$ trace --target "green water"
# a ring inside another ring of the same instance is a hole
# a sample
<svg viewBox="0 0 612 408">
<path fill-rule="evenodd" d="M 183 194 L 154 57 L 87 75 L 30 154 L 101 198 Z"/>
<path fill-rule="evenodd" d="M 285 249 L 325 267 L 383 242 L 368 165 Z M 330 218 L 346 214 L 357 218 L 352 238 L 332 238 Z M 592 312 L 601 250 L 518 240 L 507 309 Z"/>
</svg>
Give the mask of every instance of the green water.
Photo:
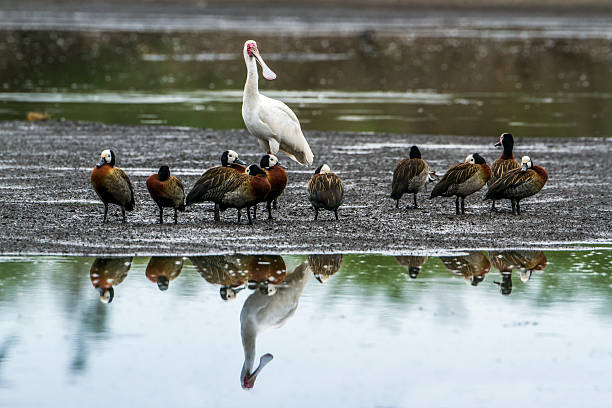
<svg viewBox="0 0 612 408">
<path fill-rule="evenodd" d="M 282 34 L 270 26 L 271 33 L 258 33 L 256 37 L 263 57 L 279 77 L 274 81 L 260 80 L 260 90 L 269 96 L 283 100 L 297 113 L 304 129 L 492 136 L 506 130 L 523 136 L 594 137 L 612 137 L 612 119 L 606 113 L 612 109 L 612 38 L 605 33 L 599 38 L 585 37 L 584 27 L 570 31 L 567 37 L 544 38 L 531 28 L 506 26 L 502 20 L 496 28 L 474 29 L 457 34 L 452 27 L 414 36 L 410 29 L 391 32 L 372 30 L 347 35 Z M 219 129 L 244 127 L 240 111 L 242 92 L 246 72 L 241 49 L 249 33 L 226 31 L 183 32 L 31 31 L 23 30 L 0 30 L 0 119 L 24 119 L 28 111 L 49 112 L 54 119 L 84 120 L 130 124 L 161 124 Z"/>
</svg>

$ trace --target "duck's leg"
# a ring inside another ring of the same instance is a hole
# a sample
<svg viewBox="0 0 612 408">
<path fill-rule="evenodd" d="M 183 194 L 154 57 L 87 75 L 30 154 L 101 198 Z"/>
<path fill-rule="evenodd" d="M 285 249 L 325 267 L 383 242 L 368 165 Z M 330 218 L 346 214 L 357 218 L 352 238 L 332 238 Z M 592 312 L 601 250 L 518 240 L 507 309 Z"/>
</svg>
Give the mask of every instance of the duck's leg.
<svg viewBox="0 0 612 408">
<path fill-rule="evenodd" d="M 336 220 L 339 220 L 338 211 L 337 207 L 335 210 L 334 208 L 334 212 Z"/>
<path fill-rule="evenodd" d="M 517 215 L 520 215 L 521 214 L 520 205 L 520 200 L 518 200 L 516 201 Z"/>
<path fill-rule="evenodd" d="M 268 216 L 268 220 L 272 220 L 273 219 L 272 214 L 272 201 L 268 201 L 267 204 Z"/>
<path fill-rule="evenodd" d="M 417 201 L 417 193 L 414 193 L 414 208 L 416 209 L 418 208 Z"/>
<path fill-rule="evenodd" d="M 460 213 L 459 205 L 459 201 L 460 197 L 458 196 L 457 195 L 455 203 L 456 207 L 456 215 L 459 215 Z"/>
<path fill-rule="evenodd" d="M 104 212 L 103 223 L 106 223 L 108 210 L 108 203 L 104 202 Z"/>
<path fill-rule="evenodd" d="M 246 209 L 246 211 L 248 219 L 248 224 L 251 225 L 253 224 L 251 216 L 250 209 L 248 206 Z"/>
<path fill-rule="evenodd" d="M 163 224 L 163 207 L 161 206 L 159 206 L 160 213 L 159 216 L 159 220 L 160 224 Z"/>
<path fill-rule="evenodd" d="M 216 221 L 220 221 L 220 217 L 219 204 L 217 203 L 215 203 L 214 210 L 214 220 Z"/>
<path fill-rule="evenodd" d="M 178 216 L 178 209 L 176 208 L 174 208 L 174 222 L 175 226 L 177 224 Z"/>
<path fill-rule="evenodd" d="M 273 201 L 273 207 L 276 211 L 278 208 L 278 206 L 277 199 L 276 197 Z"/>
<path fill-rule="evenodd" d="M 122 215 L 123 221 L 123 223 L 126 223 L 127 222 L 125 212 L 125 207 L 123 206 L 121 206 Z"/>
<path fill-rule="evenodd" d="M 256 213 L 257 205 L 256 203 L 253 207 L 253 219 L 256 219 Z"/>
<path fill-rule="evenodd" d="M 237 211 L 237 222 L 240 223 L 242 214 L 242 209 L 238 208 Z"/>
<path fill-rule="evenodd" d="M 465 197 L 462 197 L 461 200 L 461 210 L 462 214 L 465 214 Z"/>
<path fill-rule="evenodd" d="M 491 211 L 496 211 L 495 202 L 495 200 L 492 200 L 492 204 Z"/>
<path fill-rule="evenodd" d="M 399 208 L 399 199 L 397 199 L 396 202 L 396 208 L 395 206 L 396 209 Z"/>
<path fill-rule="evenodd" d="M 316 221 L 318 217 L 318 208 L 314 207 L 313 206 L 315 213 L 315 215 L 314 220 Z"/>
<path fill-rule="evenodd" d="M 515 215 L 516 215 L 516 201 L 515 199 L 511 199 L 512 209 L 512 214 Z"/>
</svg>

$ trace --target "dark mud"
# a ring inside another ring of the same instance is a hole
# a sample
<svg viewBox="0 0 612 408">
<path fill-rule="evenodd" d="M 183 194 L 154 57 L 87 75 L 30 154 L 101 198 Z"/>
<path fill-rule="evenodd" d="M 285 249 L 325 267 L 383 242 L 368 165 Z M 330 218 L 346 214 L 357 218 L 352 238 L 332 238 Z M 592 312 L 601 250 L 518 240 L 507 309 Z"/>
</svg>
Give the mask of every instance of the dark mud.
<svg viewBox="0 0 612 408">
<path fill-rule="evenodd" d="M 304 169 L 281 155 L 280 160 L 288 166 L 289 183 L 274 221 L 266 221 L 262 206 L 255 225 L 236 224 L 236 210 L 226 210 L 220 223 L 213 222 L 212 205 L 195 205 L 180 214 L 178 225 L 157 225 L 157 209 L 145 188 L 145 178 L 166 163 L 189 189 L 205 169 L 217 164 L 221 152 L 228 147 L 236 150 L 249 162 L 259 161 L 260 153 L 254 139 L 244 130 L 224 131 L 166 127 L 124 126 L 52 121 L 44 123 L 6 122 L 0 123 L 0 254 L 204 254 L 224 252 L 388 252 L 398 253 L 475 248 L 561 248 L 581 243 L 612 243 L 610 144 L 604 139 L 521 139 L 519 134 L 515 151 L 517 157 L 526 154 L 549 171 L 549 181 L 539 195 L 522 201 L 523 214 L 517 217 L 508 212 L 509 202 L 502 203 L 503 213 L 490 213 L 489 202 L 482 201 L 484 190 L 466 198 L 467 215 L 455 216 L 453 199 L 428 200 L 426 192 L 419 195 L 420 209 L 404 209 L 410 201 L 406 196 L 402 201 L 402 209 L 395 209 L 393 200 L 389 198 L 391 174 L 398 160 L 406 155 L 411 144 L 418 144 L 424 157 L 439 174 L 471 152 L 480 152 L 490 163 L 501 153 L 492 146 L 497 138 L 408 135 L 306 132 L 317 163 L 325 162 L 344 179 L 346 194 L 340 221 L 334 221 L 332 213 L 324 212 L 315 223 L 306 193 L 306 183 L 315 167 Z M 103 207 L 90 185 L 89 174 L 101 151 L 107 148 L 115 149 L 120 167 L 130 176 L 136 191 L 136 210 L 128 215 L 128 224 L 121 224 L 117 207 L 111 207 L 108 224 L 102 224 Z"/>
</svg>

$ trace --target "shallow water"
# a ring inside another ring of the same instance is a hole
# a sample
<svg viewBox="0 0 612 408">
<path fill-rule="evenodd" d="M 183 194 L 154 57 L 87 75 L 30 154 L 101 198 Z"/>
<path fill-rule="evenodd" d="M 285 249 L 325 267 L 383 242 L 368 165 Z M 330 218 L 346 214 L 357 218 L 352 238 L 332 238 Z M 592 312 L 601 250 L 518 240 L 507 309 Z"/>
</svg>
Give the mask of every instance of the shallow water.
<svg viewBox="0 0 612 408">
<path fill-rule="evenodd" d="M 296 255 L 171 258 L 115 258 L 111 260 L 74 257 L 0 257 L 0 406 L 109 406 L 159 405 L 204 406 L 273 405 L 312 406 L 406 406 L 410 405 L 513 406 L 527 400 L 544 407 L 577 405 L 587 394 L 597 407 L 612 403 L 612 346 L 612 250 L 563 251 L 559 252 L 519 251 L 458 253 L 440 257 L 363 255 L 307 256 Z M 242 339 L 257 365 L 261 356 L 270 352 L 274 358 L 260 373 L 251 391 L 243 391 L 241 375 L 244 359 Z M 108 287 L 109 278 L 114 287 L 112 303 L 101 303 L 95 286 Z"/>
<path fill-rule="evenodd" d="M 3 28 L 0 32 L 0 119 L 24 119 L 28 111 L 45 111 L 55 119 L 89 120 L 113 123 L 181 125 L 208 128 L 244 128 L 240 112 L 245 70 L 241 49 L 246 38 L 256 38 L 263 56 L 279 77 L 274 82 L 260 80 L 260 91 L 286 102 L 297 112 L 304 129 L 463 135 L 497 135 L 503 130 L 526 136 L 612 137 L 612 121 L 606 113 L 612 109 L 612 86 L 609 80 L 612 69 L 612 20 L 607 17 L 475 16 L 448 18 L 436 16 L 369 19 L 365 17 L 319 16 L 311 21 L 282 16 L 252 20 L 247 27 L 229 16 L 172 17 L 107 14 L 6 13 L 0 13 Z"/>
</svg>

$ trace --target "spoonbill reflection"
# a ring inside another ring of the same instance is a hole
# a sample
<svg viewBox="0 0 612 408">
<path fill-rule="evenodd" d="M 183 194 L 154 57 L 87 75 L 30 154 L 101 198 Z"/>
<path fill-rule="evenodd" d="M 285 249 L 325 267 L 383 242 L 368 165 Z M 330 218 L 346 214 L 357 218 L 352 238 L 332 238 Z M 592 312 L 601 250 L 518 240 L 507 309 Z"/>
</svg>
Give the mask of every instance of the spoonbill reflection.
<svg viewBox="0 0 612 408">
<path fill-rule="evenodd" d="M 240 317 L 242 342 L 244 351 L 244 361 L 240 376 L 241 385 L 244 390 L 253 388 L 256 378 L 266 364 L 272 360 L 272 354 L 264 354 L 260 359 L 259 366 L 253 371 L 256 354 L 256 337 L 262 331 L 271 327 L 280 328 L 296 311 L 299 299 L 310 275 L 307 261 L 296 267 L 294 271 L 288 274 L 283 284 L 279 285 L 273 294 L 265 294 L 258 290 L 252 293 L 246 300 L 243 306 Z"/>
</svg>

